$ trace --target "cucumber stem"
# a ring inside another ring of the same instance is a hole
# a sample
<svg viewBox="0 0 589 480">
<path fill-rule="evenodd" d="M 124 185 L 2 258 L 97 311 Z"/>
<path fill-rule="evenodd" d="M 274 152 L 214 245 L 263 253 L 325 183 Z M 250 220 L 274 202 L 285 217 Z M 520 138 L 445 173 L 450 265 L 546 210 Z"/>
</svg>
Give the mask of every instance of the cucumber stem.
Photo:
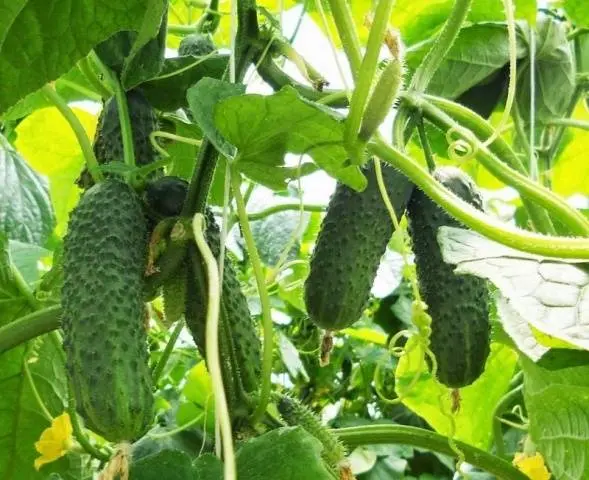
<svg viewBox="0 0 589 480">
<path fill-rule="evenodd" d="M 368 144 L 369 152 L 400 170 L 432 199 L 458 220 L 469 227 L 487 237 L 500 243 L 521 251 L 553 258 L 582 259 L 589 259 L 589 238 L 575 237 L 563 237 L 545 236 L 519 229 L 504 223 L 483 213 L 450 193 L 430 176 L 419 164 L 406 154 L 392 147 L 378 138 Z"/>
<path fill-rule="evenodd" d="M 273 328 L 269 295 L 266 288 L 265 279 L 261 261 L 255 243 L 248 219 L 244 201 L 240 189 L 240 174 L 229 165 L 226 167 L 230 169 L 230 179 L 241 227 L 254 273 L 261 305 L 263 330 L 263 349 L 261 383 L 259 402 L 252 416 L 252 423 L 255 424 L 262 419 L 264 415 L 271 396 L 271 378 L 273 359 Z"/>
<path fill-rule="evenodd" d="M 204 234 L 204 217 L 200 212 L 194 215 L 192 224 L 195 241 L 206 266 L 207 278 L 208 300 L 206 319 L 206 358 L 211 378 L 215 401 L 216 415 L 220 430 L 224 465 L 224 479 L 229 480 L 235 480 L 237 475 L 230 416 L 223 381 L 219 345 L 220 284 L 218 268 L 215 258 L 206 241 Z"/>
<path fill-rule="evenodd" d="M 1 354 L 17 346 L 46 333 L 50 332 L 59 328 L 62 309 L 59 304 L 39 310 L 35 311 L 12 322 L 0 328 L 0 354 Z"/>
<path fill-rule="evenodd" d="M 83 126 L 77 117 L 65 101 L 49 83 L 43 87 L 42 91 L 46 96 L 60 112 L 66 120 L 72 129 L 80 146 L 89 172 L 96 184 L 100 182 L 104 179 L 99 168 L 98 162 L 94 154 L 92 146 Z"/>
</svg>

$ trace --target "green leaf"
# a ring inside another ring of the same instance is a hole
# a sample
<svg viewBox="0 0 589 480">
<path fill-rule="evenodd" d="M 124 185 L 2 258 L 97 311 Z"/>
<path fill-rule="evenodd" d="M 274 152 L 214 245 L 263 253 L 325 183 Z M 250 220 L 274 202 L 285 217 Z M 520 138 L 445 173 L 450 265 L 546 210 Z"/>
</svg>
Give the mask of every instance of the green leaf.
<svg viewBox="0 0 589 480">
<path fill-rule="evenodd" d="M 541 16 L 534 31 L 535 39 L 535 98 L 534 105 L 536 122 L 543 122 L 553 118 L 558 118 L 565 115 L 575 89 L 575 68 L 573 56 L 567 36 L 568 27 L 566 23 L 557 20 L 550 16 Z M 519 113 L 524 122 L 528 124 L 530 117 L 530 64 L 526 64 L 518 70 L 518 77 L 516 101 Z M 530 28 L 519 28 L 529 50 L 530 40 Z"/>
<path fill-rule="evenodd" d="M 279 332 L 279 343 L 278 345 L 281 357 L 292 379 L 299 379 L 299 377 L 305 382 L 309 382 L 309 377 L 302 362 L 298 351 L 288 337 L 281 332 Z"/>
<path fill-rule="evenodd" d="M 586 1 L 582 0 L 564 0 L 564 8 L 568 17 L 574 22 L 576 27 L 589 27 L 589 10 Z"/>
<path fill-rule="evenodd" d="M 27 354 L 24 346 L 18 347 L 0 355 L 0 386 L 2 393 L 0 400 L 0 424 L 4 425 L 3 434 L 0 439 L 0 478 L 7 480 L 42 480 L 54 469 L 50 463 L 37 472 L 34 468 L 34 460 L 39 456 L 33 445 L 39 438 L 43 430 L 50 425 L 34 395 L 29 381 L 24 373 L 24 362 L 27 362 L 34 384 L 50 414 L 56 416 L 63 413 L 67 390 L 65 372 L 63 367 L 61 346 L 52 335 L 45 335 L 36 341 L 32 356 Z"/>
<path fill-rule="evenodd" d="M 238 163 L 239 170 L 252 180 L 266 187 L 276 191 L 281 191 L 286 189 L 289 181 L 311 174 L 318 170 L 317 166 L 311 163 L 303 163 L 300 168 L 296 167 L 276 166 L 270 166 L 260 163 L 243 161 Z"/>
<path fill-rule="evenodd" d="M 39 245 L 43 245 L 53 230 L 55 220 L 46 179 L 34 172 L 0 133 L 0 189 L 2 193 L 3 203 L 0 207 L 0 232 L 4 233 L 8 238 Z"/>
<path fill-rule="evenodd" d="M 154 77 L 159 73 L 163 65 L 165 50 L 165 43 L 167 31 L 167 0 L 148 0 L 142 24 L 129 54 L 125 60 L 121 78 L 123 86 L 127 89 L 131 89 L 144 81 Z"/>
<path fill-rule="evenodd" d="M 483 373 L 473 384 L 460 389 L 460 406 L 458 412 L 452 416 L 455 423 L 455 438 L 464 442 L 485 450 L 489 447 L 492 437 L 493 413 L 496 405 L 506 391 L 513 374 L 517 358 L 515 352 L 506 346 L 492 342 L 490 354 Z M 410 352 L 400 359 L 395 373 L 396 378 L 395 391 L 405 405 L 423 418 L 438 432 L 444 435 L 449 435 L 451 431 L 449 417 L 452 406 L 451 391 L 436 380 L 428 370 L 420 348 L 411 348 L 415 343 L 415 339 L 411 338 L 404 348 Z M 413 378 L 418 374 L 418 381 L 412 385 Z"/>
<path fill-rule="evenodd" d="M 245 90 L 245 85 L 239 84 L 234 84 L 208 77 L 200 80 L 192 87 L 188 89 L 187 98 L 193 117 L 202 129 L 204 133 L 217 149 L 221 153 L 230 158 L 234 156 L 234 148 L 223 136 L 216 128 L 214 120 L 214 114 L 217 104 L 223 100 L 244 94 Z"/>
<path fill-rule="evenodd" d="M 0 327 L 27 313 L 30 307 L 16 280 L 9 251 L 9 244 L 4 235 L 0 231 L 0 307 Z"/>
<path fill-rule="evenodd" d="M 9 240 L 10 255 L 14 264 L 21 274 L 23 278 L 28 285 L 32 285 L 39 280 L 40 274 L 38 263 L 42 258 L 47 257 L 51 255 L 51 251 L 34 244 L 20 242 Z"/>
<path fill-rule="evenodd" d="M 282 427 L 247 441 L 239 450 L 236 455 L 238 476 L 239 480 L 265 480 L 272 478 L 287 480 L 306 480 L 310 479 L 319 480 L 331 480 L 332 476 L 324 465 L 321 456 L 322 447 L 321 442 L 307 432 L 301 427 Z"/>
<path fill-rule="evenodd" d="M 204 58 L 184 57 L 166 58 L 158 76 L 146 82 L 141 85 L 142 90 L 151 104 L 156 108 L 167 111 L 171 111 L 183 107 L 187 104 L 187 92 L 190 87 L 206 77 L 214 79 L 220 79 L 226 69 L 228 61 L 228 56 L 219 54 Z"/>
<path fill-rule="evenodd" d="M 38 89 L 48 82 L 56 79 L 71 68 L 80 59 L 86 56 L 95 45 L 121 30 L 139 30 L 143 23 L 146 5 L 145 0 L 80 0 L 73 3 L 59 0 L 29 0 L 19 10 L 19 1 L 15 7 L 9 7 L 8 16 L 1 15 L 0 32 L 0 68 L 3 80 L 0 84 L 0 114 L 28 94 Z M 4 6 L 11 2 L 2 2 Z"/>
<path fill-rule="evenodd" d="M 217 457 L 211 454 L 205 454 L 198 457 L 195 461 L 193 465 L 194 466 L 195 480 L 223 480 L 223 464 Z"/>
<path fill-rule="evenodd" d="M 549 259 L 515 250 L 488 239 L 470 230 L 448 227 L 442 227 L 437 235 L 445 262 L 457 265 L 455 274 L 472 274 L 489 280 L 499 289 L 514 311 L 533 327 L 543 333 L 584 349 L 589 349 L 589 331 L 587 324 L 589 301 L 589 265 L 583 261 Z M 501 320 L 509 320 L 509 316 L 505 316 Z"/>
<path fill-rule="evenodd" d="M 100 92 L 97 92 L 77 66 L 74 67 L 59 78 L 55 83 L 55 88 L 58 94 L 65 100 L 69 102 L 89 99 L 100 101 Z M 4 121 L 13 120 L 17 120 L 27 116 L 35 110 L 45 107 L 53 106 L 53 104 L 47 97 L 43 91 L 37 91 L 28 95 L 6 111 L 2 117 Z"/>
<path fill-rule="evenodd" d="M 562 368 L 555 370 L 550 370 L 533 363 L 529 358 L 521 357 L 521 363 L 524 374 L 524 395 L 529 421 L 529 434 L 546 461 L 555 478 L 571 480 L 579 480 L 589 478 L 589 431 L 586 427 L 589 423 L 589 364 L 585 358 L 585 364 L 577 364 L 574 358 L 587 352 L 578 352 L 560 351 Z"/>
<path fill-rule="evenodd" d="M 253 95 L 244 95 L 220 101 L 215 110 L 215 124 L 223 136 L 239 150 L 239 163 L 258 163 L 266 168 L 283 166 L 286 152 L 310 155 L 318 166 L 337 179 L 358 190 L 365 188 L 366 180 L 358 167 L 349 165 L 347 154 L 343 146 L 343 120 L 328 108 L 302 99 L 292 87 L 285 87 L 271 96 Z"/>
<path fill-rule="evenodd" d="M 507 27 L 504 23 L 487 22 L 464 27 L 433 77 L 428 87 L 428 92 L 448 98 L 455 98 L 486 79 L 509 63 L 509 41 Z M 411 70 L 415 70 L 436 40 L 435 38 L 416 45 L 414 49 L 409 49 L 406 56 L 407 65 Z M 528 54 L 520 33 L 517 37 L 517 57 L 521 58 Z M 452 79 L 451 83 L 447 79 Z"/>
<path fill-rule="evenodd" d="M 388 480 L 405 479 L 405 471 L 408 465 L 407 460 L 391 456 L 387 456 L 378 459 L 372 469 L 368 472 L 358 476 L 358 480 Z"/>
<path fill-rule="evenodd" d="M 159 452 L 145 457 L 131 464 L 129 480 L 192 480 L 194 477 L 192 462 L 190 456 L 185 453 L 178 450 L 163 450 Z"/>
</svg>

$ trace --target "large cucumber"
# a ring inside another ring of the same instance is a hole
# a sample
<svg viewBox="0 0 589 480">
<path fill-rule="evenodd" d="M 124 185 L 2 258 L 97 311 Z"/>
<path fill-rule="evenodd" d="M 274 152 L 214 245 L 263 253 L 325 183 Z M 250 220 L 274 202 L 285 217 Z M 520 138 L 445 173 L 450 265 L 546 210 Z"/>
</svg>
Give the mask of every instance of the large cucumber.
<svg viewBox="0 0 589 480">
<path fill-rule="evenodd" d="M 357 192 L 342 184 L 338 184 L 328 206 L 311 260 L 310 273 L 305 284 L 305 301 L 308 313 L 312 321 L 320 327 L 329 330 L 339 330 L 347 327 L 359 319 L 367 303 L 380 261 L 393 232 L 392 221 L 383 201 L 378 187 L 373 162 L 364 171 L 369 183 L 363 192 Z M 399 220 L 403 214 L 413 186 L 401 173 L 394 169 L 383 165 L 382 169 L 385 186 Z"/>
<path fill-rule="evenodd" d="M 408 215 L 420 292 L 428 307 L 428 312 L 432 318 L 431 349 L 437 360 L 437 377 L 440 382 L 452 388 L 464 387 L 474 382 L 483 372 L 490 349 L 489 297 L 487 282 L 483 279 L 468 275 L 455 275 L 454 266 L 444 263 L 437 239 L 438 227 L 443 226 L 462 226 L 459 222 L 450 216 L 420 190 L 415 189 L 408 206 Z M 477 187 L 467 174 L 455 167 L 440 167 L 434 173 L 434 177 L 457 196 L 479 209 L 483 209 L 482 199 Z"/>
<path fill-rule="evenodd" d="M 90 428 L 111 442 L 132 441 L 145 433 L 152 423 L 154 412 L 152 384 L 148 363 L 143 292 L 147 247 L 147 229 L 140 199 L 130 186 L 117 180 L 109 179 L 86 191 L 71 216 L 64 242 L 63 259 L 64 281 L 62 291 L 64 346 L 67 368 L 78 410 Z"/>
</svg>

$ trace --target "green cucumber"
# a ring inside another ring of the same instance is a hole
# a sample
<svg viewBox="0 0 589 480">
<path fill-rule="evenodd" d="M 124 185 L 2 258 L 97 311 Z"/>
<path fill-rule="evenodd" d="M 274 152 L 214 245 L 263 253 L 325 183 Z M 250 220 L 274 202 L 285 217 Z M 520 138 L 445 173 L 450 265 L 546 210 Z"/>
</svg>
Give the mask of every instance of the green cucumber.
<svg viewBox="0 0 589 480">
<path fill-rule="evenodd" d="M 452 388 L 460 388 L 471 384 L 482 374 L 490 349 L 489 294 L 486 281 L 475 276 L 454 274 L 454 265 L 444 263 L 437 239 L 438 228 L 442 226 L 462 227 L 462 225 L 443 210 L 420 190 L 415 189 L 408 206 L 409 229 L 412 239 L 417 274 L 421 296 L 428 306 L 428 312 L 432 318 L 430 348 L 437 360 L 437 378 L 443 384 Z M 475 183 L 460 169 L 452 167 L 440 167 L 434 172 L 434 176 L 438 181 L 455 194 L 478 209 L 483 210 L 482 198 Z"/>
<path fill-rule="evenodd" d="M 67 369 L 78 411 L 92 430 L 112 442 L 131 441 L 143 435 L 152 424 L 154 413 L 154 404 L 146 338 L 145 311 L 143 297 L 144 277 L 147 255 L 147 227 L 140 199 L 129 185 L 114 179 L 108 179 L 85 192 L 70 218 L 63 251 L 62 323 Z"/>
<path fill-rule="evenodd" d="M 369 183 L 364 191 L 357 192 L 343 184 L 338 184 L 329 204 L 310 263 L 310 273 L 306 281 L 304 294 L 307 311 L 312 321 L 320 327 L 329 330 L 338 330 L 348 327 L 360 318 L 370 296 L 370 291 L 382 257 L 393 232 L 392 220 L 384 204 L 378 187 L 373 162 L 363 169 Z M 413 186 L 401 173 L 394 169 L 383 165 L 382 169 L 384 182 L 396 214 L 399 220 L 403 214 Z"/>
</svg>

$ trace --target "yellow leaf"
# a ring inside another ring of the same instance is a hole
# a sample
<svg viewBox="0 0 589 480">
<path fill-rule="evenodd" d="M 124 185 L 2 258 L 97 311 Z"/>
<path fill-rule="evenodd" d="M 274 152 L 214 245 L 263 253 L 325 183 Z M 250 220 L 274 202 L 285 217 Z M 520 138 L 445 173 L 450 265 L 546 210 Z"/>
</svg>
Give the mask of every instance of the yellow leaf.
<svg viewBox="0 0 589 480">
<path fill-rule="evenodd" d="M 34 461 L 35 470 L 39 470 L 45 464 L 50 463 L 60 458 L 66 454 L 73 444 L 72 434 L 73 430 L 68 412 L 63 414 L 53 419 L 51 426 L 44 430 L 35 445 L 36 450 L 42 455 Z"/>
<path fill-rule="evenodd" d="M 514 459 L 513 463 L 517 468 L 528 476 L 531 480 L 549 480 L 551 476 L 545 465 L 544 460 L 541 454 L 537 453 L 531 456 L 524 453 L 517 453 Z"/>
</svg>

